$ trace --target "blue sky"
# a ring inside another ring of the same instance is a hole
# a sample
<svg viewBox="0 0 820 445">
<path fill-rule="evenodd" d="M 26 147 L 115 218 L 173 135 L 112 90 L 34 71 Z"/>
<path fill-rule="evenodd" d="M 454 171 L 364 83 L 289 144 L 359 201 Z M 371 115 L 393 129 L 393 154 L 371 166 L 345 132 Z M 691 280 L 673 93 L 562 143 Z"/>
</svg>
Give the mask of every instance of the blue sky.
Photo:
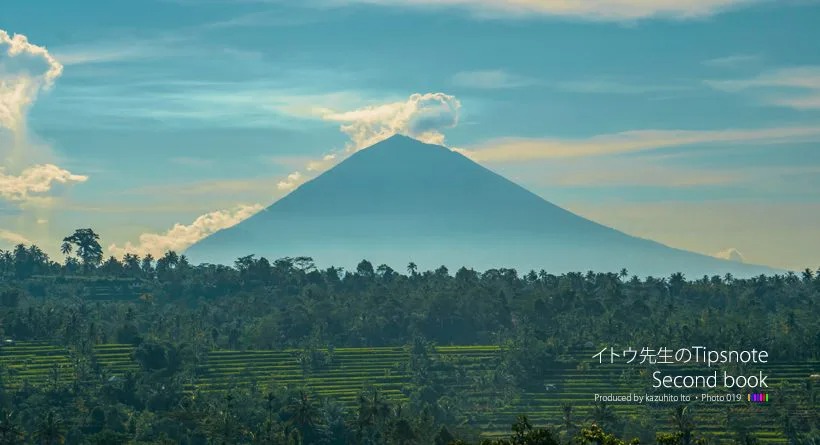
<svg viewBox="0 0 820 445">
<path fill-rule="evenodd" d="M 34 0 L 3 5 L 0 26 L 8 35 L 0 54 L 0 247 L 28 239 L 55 254 L 59 239 L 77 227 L 94 226 L 110 253 L 180 250 L 197 239 L 240 220 L 356 150 L 396 131 L 448 145 L 561 206 L 626 232 L 709 255 L 735 248 L 749 262 L 796 269 L 820 266 L 817 223 L 820 219 L 820 48 L 820 3 L 813 1 L 718 0 L 565 2 L 556 0 L 308 0 L 300 3 L 271 0 L 158 0 L 138 2 L 61 2 Z"/>
</svg>

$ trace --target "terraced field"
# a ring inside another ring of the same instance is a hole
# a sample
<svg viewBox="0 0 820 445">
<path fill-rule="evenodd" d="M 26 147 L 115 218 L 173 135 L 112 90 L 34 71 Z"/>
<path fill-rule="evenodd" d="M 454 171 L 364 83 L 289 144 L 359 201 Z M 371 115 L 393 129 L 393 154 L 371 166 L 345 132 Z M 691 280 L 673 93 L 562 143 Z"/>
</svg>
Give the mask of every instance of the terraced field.
<svg viewBox="0 0 820 445">
<path fill-rule="evenodd" d="M 0 376 L 5 387 L 10 388 L 17 388 L 26 383 L 33 385 L 58 384 L 67 383 L 73 380 L 74 376 L 73 367 L 66 349 L 39 342 L 34 342 L 0 347 L 0 363 L 3 367 L 4 375 Z"/>
<path fill-rule="evenodd" d="M 432 370 L 448 387 L 460 389 L 463 395 L 456 403 L 473 413 L 469 423 L 487 435 L 507 433 L 517 414 L 526 413 L 536 425 L 561 423 L 563 403 L 572 405 L 575 422 L 587 420 L 593 411 L 593 394 L 651 393 L 652 375 L 639 372 L 641 366 L 589 363 L 595 351 L 576 351 L 552 371 L 543 388 L 507 395 L 491 393 L 489 381 L 500 359 L 499 349 L 493 346 L 436 347 L 437 362 L 446 364 Z M 222 391 L 234 387 L 255 384 L 264 388 L 283 385 L 305 387 L 324 397 L 332 398 L 353 409 L 361 389 L 377 387 L 385 398 L 399 402 L 408 400 L 410 379 L 404 369 L 409 357 L 407 351 L 400 347 L 378 348 L 339 348 L 332 351 L 330 364 L 318 370 L 303 368 L 298 359 L 300 350 L 266 351 L 212 351 L 189 390 Z M 75 365 L 66 349 L 41 343 L 26 343 L 0 348 L 0 362 L 6 370 L 2 380 L 6 387 L 16 388 L 25 383 L 40 385 L 70 382 L 76 378 Z M 775 416 L 771 415 L 776 393 L 769 390 L 773 395 L 771 404 L 715 402 L 709 403 L 699 402 L 693 406 L 697 434 L 708 434 L 719 440 L 728 434 L 723 426 L 729 406 L 749 421 L 751 430 L 763 443 L 784 443 L 785 439 Z M 802 363 L 771 363 L 765 366 L 771 388 L 783 381 L 806 388 L 810 375 L 820 371 L 820 361 Z M 94 348 L 97 365 L 107 376 L 119 375 L 136 368 L 129 345 L 99 345 Z M 637 404 L 613 403 L 609 407 L 621 418 L 651 416 L 659 430 L 672 430 L 670 418 L 675 403 Z M 805 407 L 794 415 L 804 419 L 819 415 L 815 407 Z M 698 373 L 691 367 L 675 369 L 680 373 Z M 705 392 L 722 393 L 718 388 Z M 671 395 L 680 391 L 664 390 Z"/>
<path fill-rule="evenodd" d="M 52 345 L 44 342 L 28 342 L 0 348 L 0 379 L 5 387 L 15 389 L 27 384 L 32 385 L 66 384 L 75 381 L 78 377 L 77 369 L 78 365 L 72 358 L 70 353 L 66 348 Z M 103 373 L 109 376 L 122 375 L 131 370 L 137 370 L 137 365 L 132 358 L 133 347 L 129 345 L 106 344 L 94 346 L 94 351 L 97 362 Z"/>
<path fill-rule="evenodd" d="M 506 415 L 509 420 L 517 413 L 526 412 L 535 424 L 559 423 L 562 416 L 561 405 L 572 404 L 574 419 L 587 419 L 592 414 L 594 394 L 678 394 L 699 395 L 703 393 L 715 394 L 740 393 L 743 398 L 743 402 L 694 402 L 691 408 L 694 414 L 697 434 L 705 434 L 717 439 L 726 438 L 731 435 L 723 425 L 729 408 L 737 415 L 749 420 L 750 429 L 762 443 L 785 443 L 781 425 L 773 412 L 776 395 L 775 391 L 728 390 L 721 388 L 721 378 L 718 379 L 718 388 L 711 389 L 687 390 L 664 389 L 660 391 L 652 388 L 653 380 L 650 373 L 657 369 L 651 366 L 646 368 L 649 372 L 640 372 L 641 367 L 624 364 L 599 364 L 595 362 L 586 367 L 567 367 L 556 372 L 553 377 L 554 390 L 525 392 L 518 402 L 497 412 L 499 416 Z M 671 416 L 676 403 L 660 402 L 645 404 L 635 404 L 622 402 L 609 404 L 613 412 L 623 418 L 652 416 L 658 429 L 672 431 Z M 805 388 L 811 374 L 816 374 L 820 366 L 818 362 L 802 363 L 769 363 L 763 368 L 757 368 L 769 375 L 767 382 L 771 389 L 783 381 Z M 665 373 L 676 375 L 695 375 L 704 373 L 704 367 L 685 366 L 681 367 L 656 368 Z M 770 404 L 756 404 L 745 401 L 747 392 L 768 392 L 772 395 Z M 818 419 L 817 407 L 804 407 L 792 415 L 803 420 Z M 589 351 L 574 354 L 579 360 L 588 360 L 594 352 Z M 816 383 L 813 390 L 817 393 L 820 389 Z"/>
<path fill-rule="evenodd" d="M 378 388 L 381 394 L 389 399 L 397 401 L 406 400 L 402 390 L 408 378 L 406 374 L 400 371 L 400 364 L 406 361 L 407 353 L 401 348 L 341 348 L 334 351 L 332 365 L 321 371 L 304 371 L 298 360 L 298 351 L 214 351 L 209 354 L 207 365 L 203 366 L 201 373 L 194 386 L 201 391 L 223 390 L 231 387 L 256 383 L 264 387 L 287 386 L 306 387 L 322 396 L 332 397 L 345 404 L 353 404 L 359 393 L 368 385 Z"/>
</svg>

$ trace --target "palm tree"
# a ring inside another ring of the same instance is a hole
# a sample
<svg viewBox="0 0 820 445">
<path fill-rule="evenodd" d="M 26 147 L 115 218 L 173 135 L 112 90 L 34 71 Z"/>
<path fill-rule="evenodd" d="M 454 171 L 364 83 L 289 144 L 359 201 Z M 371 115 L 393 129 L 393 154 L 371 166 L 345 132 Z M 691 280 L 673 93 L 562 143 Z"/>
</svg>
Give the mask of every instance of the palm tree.
<svg viewBox="0 0 820 445">
<path fill-rule="evenodd" d="M 91 228 L 79 229 L 75 230 L 74 234 L 64 238 L 61 247 L 61 252 L 67 255 L 71 253 L 75 245 L 77 249 L 77 256 L 80 257 L 84 265 L 87 269 L 98 264 L 102 261 L 103 255 L 102 247 L 98 241 L 99 237 Z"/>
<path fill-rule="evenodd" d="M 373 388 L 370 392 L 370 396 L 368 399 L 367 394 L 363 393 L 359 395 L 359 407 L 357 423 L 360 434 L 369 427 L 381 428 L 390 416 L 390 405 L 382 398 L 378 388 Z"/>
<path fill-rule="evenodd" d="M 162 281 L 171 281 L 176 275 L 174 272 L 178 265 L 180 257 L 175 251 L 167 251 L 164 256 L 157 260 L 155 269 L 158 279 Z"/>
<path fill-rule="evenodd" d="M 408 273 L 412 276 L 415 276 L 417 272 L 418 267 L 417 266 L 414 262 L 410 262 L 407 267 L 407 269 Z"/>
<path fill-rule="evenodd" d="M 144 256 L 140 263 L 140 267 L 142 271 L 147 277 L 152 277 L 154 270 L 154 257 L 149 253 Z"/>
<path fill-rule="evenodd" d="M 291 402 L 292 417 L 291 421 L 293 425 L 299 432 L 301 437 L 307 440 L 313 437 L 318 415 L 318 412 L 312 401 L 304 390 L 300 390 Z"/>
<path fill-rule="evenodd" d="M 685 278 L 683 274 L 679 272 L 671 274 L 669 281 L 669 291 L 671 296 L 675 297 L 679 295 L 685 283 Z"/>
<path fill-rule="evenodd" d="M 694 429 L 694 420 L 688 405 L 678 405 L 673 413 L 672 420 L 680 435 L 682 445 L 690 445 L 692 436 L 692 432 Z"/>
<path fill-rule="evenodd" d="M 615 423 L 617 419 L 615 414 L 611 407 L 605 402 L 602 401 L 594 404 L 590 413 L 591 419 L 597 424 L 608 429 Z"/>
<path fill-rule="evenodd" d="M 3 410 L 0 413 L 0 445 L 14 445 L 22 443 L 23 432 L 13 417 L 14 411 L 10 412 Z"/>
<path fill-rule="evenodd" d="M 14 274 L 20 279 L 29 277 L 34 274 L 36 265 L 35 263 L 36 259 L 34 256 L 37 251 L 33 252 L 23 244 L 19 244 L 15 246 L 13 253 Z"/>
<path fill-rule="evenodd" d="M 128 271 L 130 275 L 135 276 L 139 274 L 140 270 L 140 258 L 136 254 L 128 253 L 123 256 L 123 263 L 125 267 Z"/>
<path fill-rule="evenodd" d="M 42 423 L 34 434 L 35 439 L 40 443 L 44 445 L 48 445 L 63 444 L 65 437 L 62 431 L 62 422 L 52 409 L 48 413 Z"/>
<path fill-rule="evenodd" d="M 13 265 L 14 257 L 12 252 L 8 250 L 3 251 L 1 256 L 3 265 L 3 273 L 5 274 L 13 270 Z"/>
<path fill-rule="evenodd" d="M 74 273 L 78 270 L 80 269 L 80 263 L 76 258 L 72 257 L 66 257 L 66 260 L 64 266 L 64 271 L 69 274 Z"/>
<path fill-rule="evenodd" d="M 573 405 L 566 403 L 561 404 L 562 414 L 562 425 L 561 427 L 565 436 L 567 439 L 573 437 L 577 429 L 577 425 L 573 417 Z"/>
</svg>

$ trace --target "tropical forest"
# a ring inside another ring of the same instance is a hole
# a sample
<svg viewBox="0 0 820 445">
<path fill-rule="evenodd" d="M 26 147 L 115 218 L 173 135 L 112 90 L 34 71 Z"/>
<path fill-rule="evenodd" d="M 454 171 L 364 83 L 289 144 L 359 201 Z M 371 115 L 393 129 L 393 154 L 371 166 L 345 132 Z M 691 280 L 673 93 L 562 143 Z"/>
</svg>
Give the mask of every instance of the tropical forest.
<svg viewBox="0 0 820 445">
<path fill-rule="evenodd" d="M 397 269 L 363 259 L 354 270 L 319 268 L 309 256 L 269 259 L 252 255 L 238 258 L 233 265 L 191 264 L 184 255 L 104 257 L 97 232 L 82 228 L 63 238 L 62 258 L 51 258 L 35 245 L 19 245 L 0 254 L 0 444 L 417 444 L 674 445 L 737 444 L 820 444 L 820 270 L 742 278 L 730 276 L 633 276 L 628 270 L 553 274 L 547 271 L 447 269 L 421 270 L 412 262 Z M 766 389 L 743 390 L 741 401 L 701 401 L 631 404 L 595 400 L 595 394 L 658 394 L 651 375 L 659 366 L 596 358 L 602 350 L 697 346 L 768 351 L 766 365 L 726 363 L 718 371 L 769 374 Z M 767 392 L 767 403 L 749 403 L 746 393 Z"/>
</svg>

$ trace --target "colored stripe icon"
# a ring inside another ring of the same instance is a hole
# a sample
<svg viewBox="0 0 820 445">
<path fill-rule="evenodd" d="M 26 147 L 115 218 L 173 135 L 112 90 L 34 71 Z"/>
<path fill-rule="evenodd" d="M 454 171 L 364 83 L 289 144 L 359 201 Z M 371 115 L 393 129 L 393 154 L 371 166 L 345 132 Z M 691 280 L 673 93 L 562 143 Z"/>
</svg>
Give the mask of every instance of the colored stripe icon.
<svg viewBox="0 0 820 445">
<path fill-rule="evenodd" d="M 747 400 L 751 402 L 762 403 L 768 402 L 769 400 L 769 395 L 766 393 L 756 393 L 752 394 L 748 394 L 747 396 Z"/>
</svg>

